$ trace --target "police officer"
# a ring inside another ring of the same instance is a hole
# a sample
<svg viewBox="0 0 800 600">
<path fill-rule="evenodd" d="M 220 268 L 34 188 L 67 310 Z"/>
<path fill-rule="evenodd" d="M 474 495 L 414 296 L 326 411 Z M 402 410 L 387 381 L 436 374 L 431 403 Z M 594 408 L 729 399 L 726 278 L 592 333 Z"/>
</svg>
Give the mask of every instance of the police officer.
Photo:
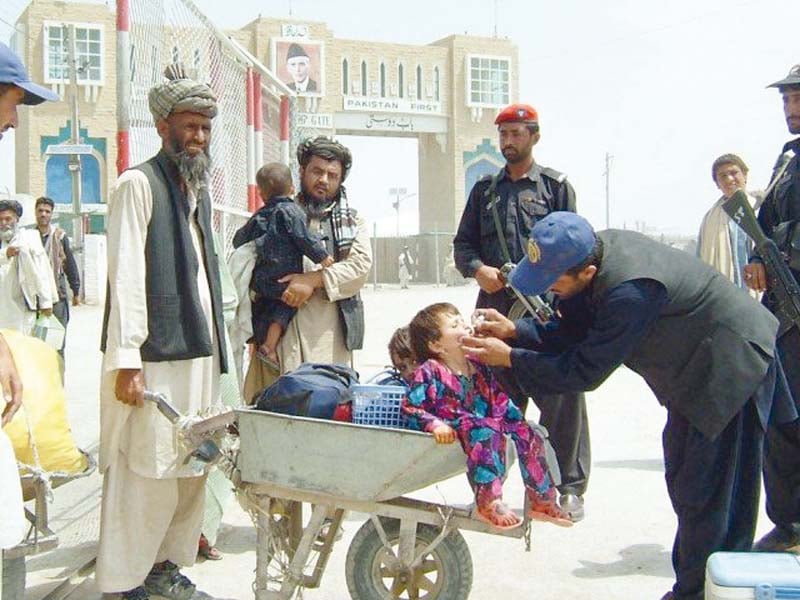
<svg viewBox="0 0 800 600">
<path fill-rule="evenodd" d="M 513 294 L 507 292 L 500 268 L 508 262 L 516 263 L 525 257 L 524 249 L 533 224 L 553 211 L 576 211 L 575 192 L 564 174 L 535 162 L 531 151 L 540 138 L 538 111 L 526 104 L 512 104 L 501 111 L 495 119 L 499 135 L 499 145 L 507 164 L 496 174 L 487 176 L 478 181 L 470 192 L 453 244 L 456 267 L 464 277 L 475 277 L 480 287 L 476 308 L 494 308 L 504 315 L 508 314 L 514 302 Z M 556 453 L 562 481 L 559 487 L 561 507 L 576 521 L 584 517 L 583 495 L 586 490 L 590 469 L 590 444 L 585 399 L 581 392 L 538 396 L 533 399 L 541 413 L 540 422 L 550 432 L 550 440 Z M 510 391 L 524 411 L 527 399 L 514 391 L 512 382 Z M 498 373 L 502 382 L 509 386 L 509 374 Z"/>
<path fill-rule="evenodd" d="M 703 600 L 706 560 L 715 551 L 747 551 L 752 545 L 758 511 L 762 442 L 767 424 L 797 419 L 794 403 L 784 383 L 775 348 L 778 319 L 720 273 L 688 253 L 668 247 L 638 233 L 619 230 L 594 231 L 584 217 L 568 212 L 555 212 L 533 227 L 526 257 L 509 275 L 514 286 L 524 294 L 539 294 L 548 289 L 562 299 L 558 322 L 544 326 L 529 318 L 514 322 L 487 308 L 477 333 L 495 337 L 466 337 L 461 346 L 469 354 L 487 365 L 512 368 L 522 388 L 533 393 L 596 389 L 621 363 L 642 376 L 666 411 L 667 419 L 662 436 L 666 483 L 678 525 L 671 557 L 677 582 L 661 600 Z M 512 340 L 513 347 L 500 340 Z"/>
<path fill-rule="evenodd" d="M 764 454 L 764 473 L 768 515 L 776 527 L 755 544 L 754 549 L 762 551 L 800 551 L 800 422 L 795 421 L 782 425 L 772 425 L 767 432 Z M 800 219 L 800 138 L 795 138 L 784 145 L 783 152 L 776 165 L 767 195 L 759 212 L 759 221 L 766 234 L 775 239 L 789 256 L 800 240 L 800 229 L 796 225 Z M 777 344 L 784 370 L 796 403 L 800 406 L 800 328 L 794 325 L 780 336 Z M 800 134 L 800 64 L 793 66 L 785 78 L 768 86 L 777 88 L 782 97 L 786 121 L 790 134 Z M 745 266 L 745 282 L 750 288 L 760 291 L 766 290 L 769 284 L 764 267 L 756 257 L 751 264 Z M 771 309 L 769 294 L 764 294 L 764 303 Z M 795 279 L 800 281 L 800 271 L 791 269 Z M 779 235 L 779 231 L 786 231 L 788 235 Z"/>
</svg>

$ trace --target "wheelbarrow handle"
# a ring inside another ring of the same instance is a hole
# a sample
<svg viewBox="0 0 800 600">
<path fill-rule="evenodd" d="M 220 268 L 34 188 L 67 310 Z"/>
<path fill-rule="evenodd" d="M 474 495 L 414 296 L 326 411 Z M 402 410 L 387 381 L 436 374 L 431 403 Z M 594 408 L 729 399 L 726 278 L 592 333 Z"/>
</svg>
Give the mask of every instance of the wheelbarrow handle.
<svg viewBox="0 0 800 600">
<path fill-rule="evenodd" d="M 164 394 L 145 390 L 144 393 L 144 399 L 154 403 L 159 411 L 172 423 L 175 424 L 179 421 L 182 415 L 171 405 Z"/>
</svg>

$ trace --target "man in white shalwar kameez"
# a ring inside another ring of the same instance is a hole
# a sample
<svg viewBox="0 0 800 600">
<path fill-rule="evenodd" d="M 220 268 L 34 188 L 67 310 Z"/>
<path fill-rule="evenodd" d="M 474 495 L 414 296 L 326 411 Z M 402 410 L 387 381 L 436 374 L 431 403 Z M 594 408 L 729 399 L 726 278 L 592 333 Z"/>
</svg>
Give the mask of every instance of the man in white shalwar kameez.
<svg viewBox="0 0 800 600">
<path fill-rule="evenodd" d="M 12 354 L 4 338 L 0 336 L 0 441 L 0 551 L 15 546 L 22 540 L 28 525 L 24 515 L 22 494 L 18 470 L 12 445 L 2 428 L 9 423 L 21 405 L 23 387 Z M 6 44 L 0 43 L 0 140 L 7 130 L 18 126 L 18 105 L 37 105 L 47 100 L 55 102 L 60 97 L 50 90 L 32 82 L 21 61 Z M 2 570 L 3 561 L 0 559 L 0 581 L 4 580 Z"/>
<path fill-rule="evenodd" d="M 155 158 L 122 174 L 111 193 L 108 212 L 108 264 L 109 294 L 106 311 L 101 399 L 100 468 L 104 475 L 100 540 L 97 564 L 97 585 L 110 599 L 145 600 L 152 595 L 183 600 L 206 598 L 177 568 L 194 563 L 202 522 L 206 476 L 192 471 L 185 463 L 187 452 L 180 444 L 175 428 L 149 403 L 144 405 L 143 390 L 163 393 L 181 414 L 191 417 L 218 403 L 219 375 L 225 368 L 224 339 L 218 262 L 211 235 L 211 201 L 207 189 L 211 120 L 217 113 L 216 98 L 209 87 L 188 79 L 179 65 L 167 70 L 168 81 L 150 91 L 150 105 L 163 146 Z"/>
<path fill-rule="evenodd" d="M 307 212 L 310 230 L 321 232 L 330 253 L 335 259 L 334 264 L 324 270 L 305 257 L 303 262 L 304 272 L 287 275 L 281 281 L 290 282 L 280 300 L 298 309 L 277 346 L 281 372 L 291 371 L 304 362 L 334 363 L 352 365 L 354 349 L 361 349 L 365 323 L 359 291 L 367 281 L 372 262 L 370 239 L 364 219 L 349 207 L 343 184 L 352 163 L 351 153 L 344 145 L 323 136 L 301 142 L 297 150 L 301 188 L 296 200 Z M 260 360 L 252 359 L 244 385 L 244 400 L 248 401 L 277 375 L 270 372 Z M 253 241 L 237 249 L 232 259 L 242 265 L 250 264 Z M 252 271 L 234 264 L 233 273 L 239 273 L 239 286 L 245 287 L 241 277 L 246 277 L 248 282 Z M 249 315 L 238 314 L 236 319 L 249 320 Z M 239 310 L 249 308 L 246 303 Z"/>
<path fill-rule="evenodd" d="M 22 207 L 19 202 L 12 200 L 0 200 L 0 329 L 14 329 L 27 335 L 31 335 L 38 312 L 46 316 L 52 315 L 52 307 L 58 296 L 56 284 L 49 261 L 37 232 L 19 228 L 19 220 L 22 214 Z"/>
</svg>

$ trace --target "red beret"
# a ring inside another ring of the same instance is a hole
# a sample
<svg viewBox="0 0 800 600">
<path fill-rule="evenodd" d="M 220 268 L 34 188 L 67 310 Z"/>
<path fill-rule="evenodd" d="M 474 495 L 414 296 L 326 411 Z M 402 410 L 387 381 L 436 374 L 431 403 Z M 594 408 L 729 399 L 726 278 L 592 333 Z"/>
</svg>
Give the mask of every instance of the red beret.
<svg viewBox="0 0 800 600">
<path fill-rule="evenodd" d="M 525 104 L 512 104 L 502 110 L 497 116 L 495 120 L 496 125 L 507 122 L 538 123 L 538 116 L 537 112 L 532 106 Z"/>
</svg>

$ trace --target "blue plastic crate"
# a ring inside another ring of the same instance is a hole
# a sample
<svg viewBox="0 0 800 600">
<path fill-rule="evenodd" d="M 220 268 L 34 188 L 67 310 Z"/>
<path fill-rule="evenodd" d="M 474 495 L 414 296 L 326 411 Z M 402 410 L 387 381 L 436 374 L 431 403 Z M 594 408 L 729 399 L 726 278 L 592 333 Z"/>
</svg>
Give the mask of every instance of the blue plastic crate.
<svg viewBox="0 0 800 600">
<path fill-rule="evenodd" d="M 353 423 L 358 424 L 394 428 L 407 428 L 406 419 L 401 412 L 401 402 L 406 394 L 406 388 L 399 386 L 377 385 L 362 385 L 352 385 L 351 390 L 353 394 Z"/>
</svg>

